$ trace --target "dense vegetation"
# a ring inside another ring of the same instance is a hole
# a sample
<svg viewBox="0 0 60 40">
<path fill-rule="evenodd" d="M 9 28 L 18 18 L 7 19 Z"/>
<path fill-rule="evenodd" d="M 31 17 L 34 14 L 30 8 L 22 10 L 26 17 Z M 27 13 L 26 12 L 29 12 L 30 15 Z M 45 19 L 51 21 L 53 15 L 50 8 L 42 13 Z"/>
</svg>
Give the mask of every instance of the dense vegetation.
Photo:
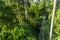
<svg viewBox="0 0 60 40">
<path fill-rule="evenodd" d="M 50 28 L 52 14 L 53 6 L 54 2 L 52 1 L 43 1 L 35 2 L 35 3 L 32 1 L 27 1 L 27 2 L 23 0 L 0 0 L 0 40 L 38 40 L 39 36 L 39 35 L 45 35 L 43 36 L 44 40 L 49 40 Z M 58 0 L 57 1 L 56 9 L 54 21 L 53 35 L 52 40 L 60 40 L 60 1 Z M 44 22 L 42 22 L 44 18 L 44 14 L 46 16 L 44 24 L 42 23 Z M 42 26 L 44 26 L 43 29 L 44 27 L 43 33 L 44 34 L 42 34 L 41 29 Z"/>
</svg>

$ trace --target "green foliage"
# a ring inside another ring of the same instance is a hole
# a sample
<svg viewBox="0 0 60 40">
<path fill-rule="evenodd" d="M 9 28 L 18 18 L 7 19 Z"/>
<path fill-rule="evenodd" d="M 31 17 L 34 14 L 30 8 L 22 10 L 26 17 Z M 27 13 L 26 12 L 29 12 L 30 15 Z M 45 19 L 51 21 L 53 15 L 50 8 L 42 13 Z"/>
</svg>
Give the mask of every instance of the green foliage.
<svg viewBox="0 0 60 40">
<path fill-rule="evenodd" d="M 51 1 L 51 2 L 48 2 L 48 1 L 46 3 L 40 2 L 40 3 L 30 3 L 30 4 L 28 4 L 29 6 L 27 6 L 28 7 L 28 15 L 29 16 L 28 19 L 25 18 L 25 9 L 24 9 L 24 4 L 23 3 L 18 2 L 19 4 L 18 8 L 19 8 L 19 15 L 20 15 L 20 17 L 18 17 L 18 12 L 17 11 L 18 9 L 17 9 L 17 4 L 16 4 L 17 3 L 16 0 L 12 1 L 12 0 L 9 0 L 9 2 L 6 3 L 4 1 L 0 0 L 0 40 L 36 40 L 37 39 L 37 37 L 40 31 L 39 31 L 41 27 L 42 21 L 44 16 L 44 13 L 46 13 L 46 16 L 47 16 L 46 21 L 45 21 L 44 34 L 45 34 L 45 38 L 47 40 L 49 39 L 49 29 L 50 29 L 51 16 L 53 15 L 51 13 L 52 13 L 52 9 L 53 9 L 53 2 Z M 56 8 L 55 20 L 54 20 L 53 38 L 52 38 L 53 40 L 60 40 L 60 14 L 59 13 L 60 13 L 60 4 L 58 3 L 57 8 Z M 19 23 L 19 22 L 21 22 Z M 20 19 L 20 20 L 19 19 Z M 48 30 L 48 31 L 47 31 Z M 46 32 L 47 31 L 47 32 Z"/>
<path fill-rule="evenodd" d="M 59 15 L 60 11 L 59 13 L 60 9 L 60 7 L 56 12 L 55 20 L 54 23 L 55 24 L 54 27 L 54 32 L 53 30 L 54 34 L 53 36 L 54 40 L 60 40 L 59 36 L 60 38 L 60 13 Z"/>
</svg>

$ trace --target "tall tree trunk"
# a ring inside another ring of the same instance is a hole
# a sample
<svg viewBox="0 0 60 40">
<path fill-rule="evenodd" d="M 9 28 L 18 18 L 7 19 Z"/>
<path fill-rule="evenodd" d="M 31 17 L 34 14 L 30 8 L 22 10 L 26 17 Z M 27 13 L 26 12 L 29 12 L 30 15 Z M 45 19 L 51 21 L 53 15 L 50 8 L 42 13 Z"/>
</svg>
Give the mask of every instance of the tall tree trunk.
<svg viewBox="0 0 60 40">
<path fill-rule="evenodd" d="M 24 2 L 25 14 L 26 20 L 28 17 L 28 13 L 27 4 L 27 0 L 24 0 Z"/>
<path fill-rule="evenodd" d="M 41 25 L 40 34 L 39 32 L 38 40 L 44 40 L 44 32 L 45 26 L 46 16 L 45 5 L 46 1 L 44 0 L 44 15 Z"/>
<path fill-rule="evenodd" d="M 3 0 L 5 1 L 5 5 L 6 5 L 11 1 L 9 0 Z"/>
<path fill-rule="evenodd" d="M 44 15 L 41 26 L 40 32 L 38 38 L 38 40 L 44 40 L 44 29 L 46 18 L 46 14 L 44 14 Z"/>
<path fill-rule="evenodd" d="M 19 22 L 20 25 L 20 16 L 19 5 L 19 0 L 16 0 L 17 10 L 17 14 Z"/>
<path fill-rule="evenodd" d="M 7 0 L 4 0 L 6 6 L 7 3 Z"/>
<path fill-rule="evenodd" d="M 52 33 L 54 21 L 55 12 L 56 6 L 56 0 L 54 0 L 54 3 L 52 15 L 51 23 L 50 34 L 50 40 L 52 40 Z"/>
</svg>

